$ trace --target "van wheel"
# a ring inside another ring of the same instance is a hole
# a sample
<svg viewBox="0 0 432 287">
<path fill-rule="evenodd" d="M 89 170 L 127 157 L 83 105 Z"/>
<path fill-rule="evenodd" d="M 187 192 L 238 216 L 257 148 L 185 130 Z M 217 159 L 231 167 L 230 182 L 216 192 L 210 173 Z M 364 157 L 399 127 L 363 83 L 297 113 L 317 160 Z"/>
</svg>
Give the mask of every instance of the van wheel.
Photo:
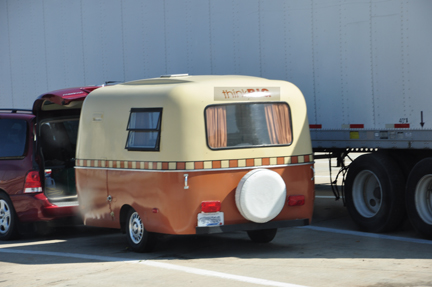
<svg viewBox="0 0 432 287">
<path fill-rule="evenodd" d="M 14 209 L 12 203 L 7 195 L 0 193 L 0 240 L 11 240 L 17 237 L 18 231 L 17 217 Z"/>
<path fill-rule="evenodd" d="M 410 173 L 407 183 L 406 198 L 407 213 L 411 223 L 416 230 L 427 238 L 432 239 L 432 158 L 426 158 L 415 165 L 415 166 Z"/>
<path fill-rule="evenodd" d="M 247 233 L 249 237 L 253 242 L 260 243 L 268 243 L 272 241 L 275 237 L 277 232 L 277 228 L 272 229 L 256 230 L 247 231 Z"/>
<path fill-rule="evenodd" d="M 128 212 L 126 224 L 126 235 L 128 244 L 133 251 L 138 252 L 148 252 L 152 250 L 154 246 L 154 234 L 149 232 L 144 228 L 144 224 L 139 215 L 135 210 L 131 208 Z"/>
<path fill-rule="evenodd" d="M 405 185 L 402 172 L 391 158 L 382 154 L 367 154 L 359 157 L 350 165 L 345 186 L 345 196 L 347 209 L 352 219 L 361 229 L 371 232 L 385 232 L 396 229 L 402 222 L 405 216 L 405 211 L 403 198 Z"/>
</svg>

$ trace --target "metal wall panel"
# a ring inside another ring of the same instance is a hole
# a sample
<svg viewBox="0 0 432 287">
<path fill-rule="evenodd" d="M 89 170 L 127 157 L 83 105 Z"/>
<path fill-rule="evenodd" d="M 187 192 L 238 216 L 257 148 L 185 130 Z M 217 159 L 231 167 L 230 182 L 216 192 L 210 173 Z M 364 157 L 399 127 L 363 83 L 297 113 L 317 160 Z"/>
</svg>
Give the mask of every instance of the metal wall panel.
<svg viewBox="0 0 432 287">
<path fill-rule="evenodd" d="M 148 77 L 156 77 L 167 73 L 166 68 L 166 57 L 164 9 L 164 1 L 146 1 L 130 0 L 128 1 L 123 1 L 123 34 L 124 50 L 125 80 L 127 81 L 140 79 Z"/>
<path fill-rule="evenodd" d="M 37 1 L 26 1 L 19 0 L 15 1 L 8 1 L 8 22 L 10 51 L 9 55 L 11 63 L 10 76 L 12 79 L 13 103 L 14 107 L 30 108 L 36 96 L 44 91 L 48 89 L 45 36 L 44 29 L 44 7 L 43 2 Z M 3 91 L 1 91 L 3 97 Z"/>
<path fill-rule="evenodd" d="M 287 80 L 297 85 L 305 96 L 308 110 L 309 123 L 313 124 L 317 123 L 315 88 L 313 51 L 313 35 L 312 10 L 313 0 L 295 0 L 286 2 L 286 14 L 287 44 L 287 53 L 288 55 L 286 63 L 288 71 Z"/>
<path fill-rule="evenodd" d="M 235 25 L 236 11 L 236 6 L 233 0 L 222 0 L 220 1 L 210 1 L 210 14 L 211 18 L 210 23 L 211 42 L 210 51 L 212 64 L 211 69 L 212 74 L 237 74 L 237 45 L 239 45 L 239 40 L 237 37 L 238 32 Z"/>
<path fill-rule="evenodd" d="M 341 43 L 342 49 L 342 73 L 341 77 L 342 81 L 342 103 L 344 116 L 344 120 L 343 124 L 362 124 L 370 128 L 374 126 L 374 96 L 372 86 L 372 73 L 373 69 L 372 62 L 371 26 L 370 22 L 371 12 L 371 5 L 369 0 L 365 0 L 348 3 L 342 7 L 342 17 L 341 21 L 342 27 Z M 341 122 L 332 126 L 332 128 L 341 128 Z"/>
<path fill-rule="evenodd" d="M 412 128 L 421 128 L 421 113 L 423 110 L 423 116 L 424 128 L 432 129 L 432 37 L 432 1 L 428 0 L 419 0 L 415 1 L 415 5 L 407 0 L 402 3 L 405 17 L 403 24 L 403 64 L 404 68 L 403 73 L 403 88 L 407 105 L 407 115 Z"/>
<path fill-rule="evenodd" d="M 401 31 L 401 23 L 403 16 L 399 1 L 392 2 L 374 2 L 372 5 L 372 43 L 373 65 L 373 88 L 375 115 L 375 123 L 376 127 L 385 127 L 386 124 L 394 123 L 398 123 L 400 118 L 408 117 L 405 107 L 405 95 L 402 88 L 402 71 L 404 67 L 402 62 Z M 387 112 L 392 110 L 391 117 Z"/>
<path fill-rule="evenodd" d="M 80 2 L 74 1 L 51 1 L 43 1 L 44 12 L 43 16 L 44 22 L 44 29 L 46 49 L 46 69 L 48 90 L 53 90 L 82 85 L 85 82 L 83 44 L 82 30 L 81 7 Z M 69 18 L 64 16 L 69 14 Z"/>
<path fill-rule="evenodd" d="M 317 1 L 313 3 L 313 54 L 314 66 L 315 88 L 315 95 L 316 99 L 315 103 L 317 123 L 322 124 L 323 128 L 326 128 L 340 125 L 341 121 L 344 122 L 346 119 L 342 105 L 342 64 L 341 25 L 341 7 L 338 0 L 322 2 Z"/>
<path fill-rule="evenodd" d="M 432 104 L 430 93 L 432 89 L 432 34 L 429 29 L 432 25 L 432 0 L 395 0 L 391 1 L 345 0 L 186 0 L 120 0 L 66 1 L 44 0 L 1 0 L 0 8 L 0 107 L 19 107 L 30 108 L 36 96 L 50 90 L 82 85 L 101 84 L 109 80 L 126 81 L 175 73 L 206 74 L 241 74 L 288 80 L 298 86 L 306 97 L 310 124 L 322 124 L 323 128 L 338 129 L 347 124 L 364 124 L 365 128 L 381 129 L 387 124 L 409 121 L 411 127 L 420 128 L 420 115 L 423 110 L 425 127 L 432 128 L 432 113 L 425 109 Z"/>
<path fill-rule="evenodd" d="M 0 108 L 9 107 L 14 107 L 13 86 L 12 82 L 13 80 L 11 70 L 12 65 L 11 60 L 10 53 L 10 45 L 9 41 L 10 37 L 9 33 L 8 4 L 6 1 L 0 1 L 0 66 Z"/>
<path fill-rule="evenodd" d="M 260 23 L 259 34 L 261 45 L 260 49 L 261 59 L 261 71 L 260 75 L 267 78 L 274 79 L 287 80 L 288 76 L 288 70 L 287 63 L 288 53 L 287 46 L 289 45 L 288 38 L 286 18 L 287 10 L 287 1 L 277 0 L 266 3 L 259 2 L 260 6 Z"/>
</svg>

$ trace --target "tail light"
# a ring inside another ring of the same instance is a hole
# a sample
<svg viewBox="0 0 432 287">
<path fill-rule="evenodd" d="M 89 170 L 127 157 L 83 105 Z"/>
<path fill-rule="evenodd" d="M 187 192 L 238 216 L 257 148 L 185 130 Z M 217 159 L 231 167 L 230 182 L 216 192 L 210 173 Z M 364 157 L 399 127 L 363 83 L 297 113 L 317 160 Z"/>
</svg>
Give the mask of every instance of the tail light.
<svg viewBox="0 0 432 287">
<path fill-rule="evenodd" d="M 219 201 L 203 201 L 201 204 L 201 211 L 206 213 L 211 212 L 217 212 L 221 210 L 221 202 Z"/>
<path fill-rule="evenodd" d="M 33 193 L 42 192 L 42 186 L 39 173 L 38 171 L 30 171 L 27 175 L 25 180 L 24 191 L 26 193 Z"/>
<path fill-rule="evenodd" d="M 305 196 L 303 195 L 292 195 L 288 197 L 288 205 L 291 206 L 301 206 L 305 204 Z"/>
</svg>

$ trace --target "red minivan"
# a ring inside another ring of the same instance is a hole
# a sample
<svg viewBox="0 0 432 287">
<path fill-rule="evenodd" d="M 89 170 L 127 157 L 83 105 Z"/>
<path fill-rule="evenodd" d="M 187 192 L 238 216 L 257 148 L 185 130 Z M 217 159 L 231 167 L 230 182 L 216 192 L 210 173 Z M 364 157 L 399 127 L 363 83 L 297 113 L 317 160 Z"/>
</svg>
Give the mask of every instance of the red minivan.
<svg viewBox="0 0 432 287">
<path fill-rule="evenodd" d="M 75 184 L 75 152 L 80 112 L 83 101 L 89 92 L 100 86 L 91 87 L 75 88 L 55 91 L 40 96 L 35 102 L 32 110 L 6 109 L 0 110 L 0 240 L 9 240 L 14 238 L 19 234 L 18 229 L 21 223 L 28 222 L 47 221 L 67 217 L 73 217 L 79 214 L 78 203 Z M 61 109 L 53 109 L 53 103 L 61 104 Z"/>
</svg>

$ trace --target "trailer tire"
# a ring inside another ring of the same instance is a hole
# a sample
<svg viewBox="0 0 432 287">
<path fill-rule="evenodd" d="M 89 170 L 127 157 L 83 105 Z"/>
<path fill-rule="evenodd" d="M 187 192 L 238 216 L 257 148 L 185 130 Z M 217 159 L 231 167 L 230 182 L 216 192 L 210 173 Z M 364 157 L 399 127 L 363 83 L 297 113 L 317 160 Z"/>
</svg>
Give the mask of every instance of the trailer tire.
<svg viewBox="0 0 432 287">
<path fill-rule="evenodd" d="M 126 236 L 128 244 L 133 251 L 138 252 L 148 252 L 152 251 L 155 244 L 155 234 L 148 232 L 145 228 L 142 220 L 137 212 L 132 208 L 130 208 L 127 215 L 126 226 Z"/>
<path fill-rule="evenodd" d="M 411 171 L 407 182 L 405 198 L 408 217 L 415 230 L 427 238 L 432 239 L 432 158 L 426 158 L 417 163 Z"/>
<path fill-rule="evenodd" d="M 405 184 L 402 172 L 395 162 L 395 161 L 386 155 L 377 153 L 378 154 L 369 154 L 360 156 L 350 165 L 345 186 L 345 196 L 347 209 L 354 222 L 363 230 L 370 232 L 386 232 L 396 229 L 402 222 L 405 217 L 404 196 L 404 188 Z"/>
<path fill-rule="evenodd" d="M 247 233 L 249 237 L 253 242 L 260 243 L 268 243 L 272 241 L 275 237 L 277 232 L 277 228 L 273 228 L 275 229 L 271 229 L 255 230 L 247 231 Z"/>
</svg>

